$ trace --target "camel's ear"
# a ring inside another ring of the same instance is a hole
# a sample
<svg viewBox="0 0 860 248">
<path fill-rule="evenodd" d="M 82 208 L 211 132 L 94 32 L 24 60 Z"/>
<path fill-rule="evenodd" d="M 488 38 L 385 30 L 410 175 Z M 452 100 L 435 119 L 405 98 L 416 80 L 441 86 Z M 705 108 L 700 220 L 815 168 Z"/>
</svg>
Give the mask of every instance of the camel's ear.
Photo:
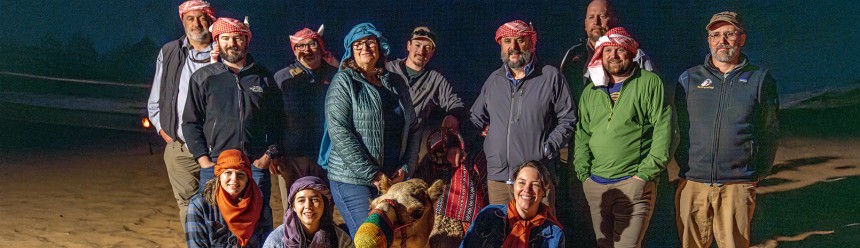
<svg viewBox="0 0 860 248">
<path fill-rule="evenodd" d="M 391 185 L 389 178 L 383 173 L 380 177 L 379 186 L 378 188 L 380 195 L 384 194 L 390 189 Z"/>
<path fill-rule="evenodd" d="M 446 187 L 443 181 L 441 180 L 436 180 L 433 184 L 428 190 L 427 192 L 431 200 L 431 202 L 434 202 L 440 198 L 440 197 L 443 193 Z"/>
</svg>

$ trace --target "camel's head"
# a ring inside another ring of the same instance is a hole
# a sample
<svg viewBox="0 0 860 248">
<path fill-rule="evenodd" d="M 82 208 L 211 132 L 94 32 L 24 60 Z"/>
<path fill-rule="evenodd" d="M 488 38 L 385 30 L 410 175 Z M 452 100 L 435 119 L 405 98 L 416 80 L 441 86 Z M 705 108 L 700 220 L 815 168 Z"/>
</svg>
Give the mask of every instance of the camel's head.
<svg viewBox="0 0 860 248">
<path fill-rule="evenodd" d="M 385 228 L 378 228 L 370 226 L 366 226 L 374 215 L 369 216 L 367 221 L 359 228 L 359 232 L 365 230 L 374 234 L 365 237 L 378 237 L 372 239 L 376 241 L 368 247 L 380 247 L 379 236 L 393 241 L 388 246 L 400 247 L 400 242 L 405 242 L 406 247 L 425 247 L 428 243 L 434 222 L 435 202 L 442 194 L 445 188 L 444 183 L 440 180 L 435 181 L 432 186 L 428 187 L 427 183 L 419 179 L 413 179 L 390 186 L 384 179 L 379 188 L 382 195 L 371 202 L 372 213 L 378 213 L 383 215 L 389 220 L 392 237 L 388 237 Z M 363 247 L 366 242 L 359 240 L 361 235 L 357 233 L 355 238 L 357 247 Z"/>
</svg>

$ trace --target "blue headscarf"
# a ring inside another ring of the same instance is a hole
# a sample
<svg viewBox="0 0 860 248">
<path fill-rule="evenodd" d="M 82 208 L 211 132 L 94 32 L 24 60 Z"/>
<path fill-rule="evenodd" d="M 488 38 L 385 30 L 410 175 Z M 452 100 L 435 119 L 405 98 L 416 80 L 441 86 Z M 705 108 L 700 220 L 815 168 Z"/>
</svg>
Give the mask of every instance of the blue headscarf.
<svg viewBox="0 0 860 248">
<path fill-rule="evenodd" d="M 353 27 L 348 34 L 344 37 L 344 44 L 345 52 L 341 60 L 341 67 L 343 62 L 352 56 L 352 43 L 360 39 L 370 36 L 375 36 L 379 45 L 380 51 L 382 55 L 387 57 L 390 52 L 390 47 L 388 42 L 386 38 L 377 30 L 373 24 L 369 23 L 362 23 Z"/>
<path fill-rule="evenodd" d="M 384 56 L 388 56 L 390 52 L 390 46 L 386 38 L 377 30 L 373 24 L 369 23 L 362 23 L 353 27 L 344 39 L 344 44 L 345 52 L 341 60 L 340 66 L 338 68 L 338 72 L 345 61 L 352 56 L 352 43 L 360 39 L 370 36 L 375 36 L 379 45 L 380 53 Z M 330 155 L 332 146 L 330 137 L 329 137 L 326 123 L 323 123 L 323 135 L 317 162 L 323 169 L 328 170 L 328 159 Z"/>
</svg>

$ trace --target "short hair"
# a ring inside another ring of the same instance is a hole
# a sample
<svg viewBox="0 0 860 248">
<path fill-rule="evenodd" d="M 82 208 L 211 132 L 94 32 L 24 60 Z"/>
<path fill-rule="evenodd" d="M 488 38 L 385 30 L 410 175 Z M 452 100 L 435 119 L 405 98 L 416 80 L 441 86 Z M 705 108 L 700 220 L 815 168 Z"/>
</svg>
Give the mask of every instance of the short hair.
<svg viewBox="0 0 860 248">
<path fill-rule="evenodd" d="M 548 195 L 549 193 L 549 185 L 554 183 L 553 179 L 546 168 L 541 162 L 532 160 L 524 163 L 517 168 L 513 174 L 515 180 L 521 170 L 525 168 L 533 168 L 537 170 L 539 175 L 538 176 L 542 183 L 545 190 Z"/>
</svg>

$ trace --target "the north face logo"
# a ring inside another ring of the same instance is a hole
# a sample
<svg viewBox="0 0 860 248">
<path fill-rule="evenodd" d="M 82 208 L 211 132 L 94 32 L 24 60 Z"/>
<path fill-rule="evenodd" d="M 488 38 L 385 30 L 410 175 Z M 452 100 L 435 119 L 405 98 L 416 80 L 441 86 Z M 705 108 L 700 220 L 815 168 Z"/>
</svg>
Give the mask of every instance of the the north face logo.
<svg viewBox="0 0 860 248">
<path fill-rule="evenodd" d="M 263 88 L 260 86 L 253 86 L 248 89 L 251 91 L 257 93 L 261 93 L 263 92 Z"/>
</svg>

